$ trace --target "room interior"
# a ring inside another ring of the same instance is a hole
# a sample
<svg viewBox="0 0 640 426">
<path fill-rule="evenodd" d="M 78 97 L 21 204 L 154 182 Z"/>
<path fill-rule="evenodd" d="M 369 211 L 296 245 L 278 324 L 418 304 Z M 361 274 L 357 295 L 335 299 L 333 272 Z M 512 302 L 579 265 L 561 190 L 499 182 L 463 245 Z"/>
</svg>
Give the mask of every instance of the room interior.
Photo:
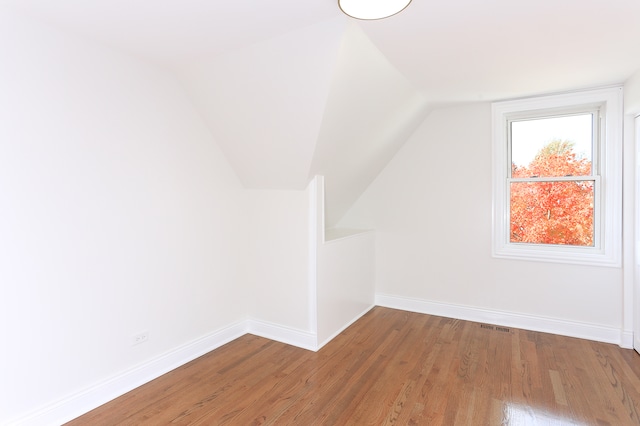
<svg viewBox="0 0 640 426">
<path fill-rule="evenodd" d="M 5 293 L 0 302 L 4 347 L 0 377 L 0 424 L 57 424 L 71 419 L 249 332 L 315 352 L 375 305 L 613 343 L 625 348 L 640 347 L 637 294 L 637 175 L 635 118 L 640 112 L 640 4 L 630 0 L 615 0 L 605 5 L 571 0 L 515 4 L 505 1 L 436 3 L 414 0 L 402 13 L 380 21 L 358 21 L 344 15 L 333 1 L 171 2 L 0 0 L 0 279 Z M 491 103 L 496 101 L 619 85 L 624 92 L 624 184 L 620 265 L 606 267 L 492 258 Z"/>
</svg>

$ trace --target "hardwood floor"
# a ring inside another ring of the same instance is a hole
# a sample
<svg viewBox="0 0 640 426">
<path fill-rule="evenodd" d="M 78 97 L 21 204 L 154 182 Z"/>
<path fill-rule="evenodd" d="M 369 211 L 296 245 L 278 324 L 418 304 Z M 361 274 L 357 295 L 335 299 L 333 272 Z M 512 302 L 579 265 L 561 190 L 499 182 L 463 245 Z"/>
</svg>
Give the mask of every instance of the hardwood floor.
<svg viewBox="0 0 640 426">
<path fill-rule="evenodd" d="M 154 425 L 177 424 L 204 425 L 494 425 L 640 425 L 640 355 L 613 345 L 535 332 L 491 326 L 470 322 L 376 307 L 323 348 L 315 353 L 251 335 L 246 335 L 73 421 L 67 425 Z"/>
</svg>

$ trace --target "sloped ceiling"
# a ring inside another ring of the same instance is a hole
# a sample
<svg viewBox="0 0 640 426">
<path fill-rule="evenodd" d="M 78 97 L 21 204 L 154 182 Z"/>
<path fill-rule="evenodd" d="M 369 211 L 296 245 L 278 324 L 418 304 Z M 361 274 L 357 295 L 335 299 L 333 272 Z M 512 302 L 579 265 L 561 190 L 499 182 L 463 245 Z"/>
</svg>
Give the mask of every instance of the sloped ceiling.
<svg viewBox="0 0 640 426">
<path fill-rule="evenodd" d="M 322 124 L 318 134 L 309 176 L 325 175 L 325 188 L 326 224 L 329 228 L 337 222 L 369 184 L 380 172 L 414 130 L 425 118 L 429 110 L 429 104 L 422 94 L 399 72 L 392 66 L 355 23 L 349 23 L 342 39 L 324 112 Z"/>
<path fill-rule="evenodd" d="M 122 50 L 173 72 L 182 83 L 244 185 L 249 188 L 302 189 L 314 174 L 326 175 L 327 225 L 334 225 L 391 158 L 432 108 L 441 103 L 487 101 L 622 83 L 640 68 L 640 2 L 636 0 L 542 0 L 524 3 L 507 0 L 473 0 L 437 1 L 414 0 L 405 11 L 389 19 L 368 22 L 351 20 L 340 13 L 335 0 L 238 0 L 230 2 L 203 0 L 163 0 L 145 1 L 113 0 L 0 0 L 0 5 L 85 38 Z"/>
<path fill-rule="evenodd" d="M 412 84 L 389 63 L 357 25 L 338 17 L 206 60 L 180 67 L 179 74 L 218 142 L 246 187 L 269 189 L 304 189 L 314 175 L 325 175 L 327 213 L 326 222 L 329 227 L 335 224 L 395 153 L 413 130 L 427 116 L 428 102 Z"/>
<path fill-rule="evenodd" d="M 437 1 L 414 0 L 407 11 L 398 15 L 396 19 L 360 23 L 363 30 L 391 63 L 405 74 L 431 101 L 460 102 L 504 99 L 622 83 L 640 68 L 640 2 L 633 0 L 549 0 L 527 1 L 487 0 L 480 2 L 471 0 Z"/>
<path fill-rule="evenodd" d="M 304 189 L 308 183 L 310 167 L 326 103 L 341 38 L 345 28 L 345 21 L 333 19 L 238 49 L 231 53 L 180 67 L 180 76 L 210 128 L 244 185 L 249 188 L 286 189 Z"/>
</svg>

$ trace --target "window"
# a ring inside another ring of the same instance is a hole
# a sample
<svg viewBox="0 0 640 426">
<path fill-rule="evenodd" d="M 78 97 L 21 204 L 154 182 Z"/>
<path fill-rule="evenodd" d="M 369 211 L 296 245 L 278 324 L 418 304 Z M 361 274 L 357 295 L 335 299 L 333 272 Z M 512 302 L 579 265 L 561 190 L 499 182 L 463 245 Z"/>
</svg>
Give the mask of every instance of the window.
<svg viewBox="0 0 640 426">
<path fill-rule="evenodd" d="M 619 266 L 621 261 L 622 161 L 622 88 L 617 87 L 581 92 L 493 103 L 493 190 L 494 194 L 493 227 L 493 256 L 499 257 L 557 262 Z"/>
</svg>

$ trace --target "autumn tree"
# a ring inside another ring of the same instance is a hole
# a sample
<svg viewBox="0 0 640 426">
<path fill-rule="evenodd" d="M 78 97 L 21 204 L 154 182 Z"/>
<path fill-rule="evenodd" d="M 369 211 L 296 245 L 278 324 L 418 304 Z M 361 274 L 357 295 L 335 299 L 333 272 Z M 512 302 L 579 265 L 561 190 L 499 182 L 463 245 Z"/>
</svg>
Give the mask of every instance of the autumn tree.
<svg viewBox="0 0 640 426">
<path fill-rule="evenodd" d="M 580 180 L 547 180 L 540 179 L 532 181 L 517 181 L 511 183 L 510 220 L 511 242 L 589 246 L 593 246 L 594 224 L 594 181 L 590 179 Z M 569 141 L 555 140 L 542 147 L 528 166 L 518 166 L 512 163 L 512 178 L 550 178 L 583 176 L 587 177 L 591 175 L 591 161 L 584 158 L 578 158 L 573 150 L 574 144 Z"/>
</svg>

